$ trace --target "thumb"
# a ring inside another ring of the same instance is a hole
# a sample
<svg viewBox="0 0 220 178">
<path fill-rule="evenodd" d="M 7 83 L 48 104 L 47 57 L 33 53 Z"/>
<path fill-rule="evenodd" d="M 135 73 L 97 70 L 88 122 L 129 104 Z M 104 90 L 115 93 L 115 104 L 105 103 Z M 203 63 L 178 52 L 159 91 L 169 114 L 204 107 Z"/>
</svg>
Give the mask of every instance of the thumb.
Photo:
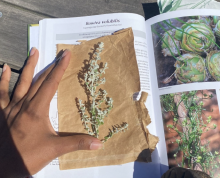
<svg viewBox="0 0 220 178">
<path fill-rule="evenodd" d="M 67 153 L 79 150 L 97 150 L 102 148 L 103 147 L 103 143 L 98 139 L 94 137 L 88 135 L 84 135 L 80 134 L 82 135 L 67 136 L 63 137 L 56 137 L 54 140 L 56 149 L 55 149 L 58 155 L 56 156 L 60 156 Z"/>
<path fill-rule="evenodd" d="M 8 105 L 10 101 L 9 94 L 8 96 L 9 84 L 11 76 L 11 71 L 10 67 L 6 64 L 5 63 L 2 70 L 2 74 L 0 80 L 0 109 L 5 109 Z"/>
</svg>

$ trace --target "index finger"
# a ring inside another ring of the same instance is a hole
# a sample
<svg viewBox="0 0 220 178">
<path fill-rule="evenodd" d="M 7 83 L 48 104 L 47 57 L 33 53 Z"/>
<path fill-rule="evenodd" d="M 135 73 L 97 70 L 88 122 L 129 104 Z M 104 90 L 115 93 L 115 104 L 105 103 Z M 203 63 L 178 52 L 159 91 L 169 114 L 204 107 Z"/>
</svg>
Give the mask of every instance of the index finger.
<svg viewBox="0 0 220 178">
<path fill-rule="evenodd" d="M 53 69 L 56 65 L 56 64 L 62 57 L 63 52 L 64 54 L 64 50 L 62 50 L 57 54 L 56 59 L 57 60 L 45 68 L 44 72 L 39 75 L 41 76 L 37 77 L 35 76 L 37 79 L 33 84 L 28 92 L 28 94 L 26 98 L 27 101 L 30 101 L 36 93 L 41 85 L 42 85 L 43 82 L 48 75 Z"/>
<path fill-rule="evenodd" d="M 65 71 L 68 66 L 70 59 L 71 54 L 69 50 L 65 50 L 60 61 L 58 62 L 51 72 L 50 72 L 41 85 L 38 90 L 34 97 L 33 96 L 32 102 L 36 103 L 42 107 L 47 106 L 49 105 L 58 87 L 59 83 L 60 82 Z"/>
</svg>

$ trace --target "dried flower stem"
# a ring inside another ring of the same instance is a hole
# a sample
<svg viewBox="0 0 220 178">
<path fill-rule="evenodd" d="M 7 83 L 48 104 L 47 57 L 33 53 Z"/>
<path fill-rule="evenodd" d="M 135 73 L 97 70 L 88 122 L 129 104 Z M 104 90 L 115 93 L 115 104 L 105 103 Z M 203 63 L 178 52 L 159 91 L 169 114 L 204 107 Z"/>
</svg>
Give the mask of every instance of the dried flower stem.
<svg viewBox="0 0 220 178">
<path fill-rule="evenodd" d="M 101 64 L 96 63 L 101 60 L 100 55 L 100 54 L 103 50 L 104 46 L 104 42 L 100 42 L 95 50 L 91 60 L 89 61 L 89 65 L 88 72 L 84 74 L 84 85 L 90 95 L 91 101 L 88 111 L 90 118 L 86 113 L 86 108 L 84 103 L 79 98 L 79 107 L 81 115 L 81 119 L 89 135 L 91 135 L 98 138 L 99 136 L 99 126 L 104 124 L 104 118 L 108 115 L 110 111 L 113 107 L 113 99 L 107 96 L 108 93 L 104 90 L 100 89 L 96 90 L 98 86 L 105 83 L 106 82 L 105 77 L 101 78 L 102 74 L 105 74 L 105 70 L 109 67 L 107 67 L 107 61 L 102 68 Z M 117 126 L 113 127 L 112 134 L 110 134 L 105 138 L 109 138 L 108 139 L 114 134 L 124 130 L 127 128 L 128 124 L 123 123 L 121 126 Z M 101 105 L 105 103 L 107 107 L 103 108 Z M 91 123 L 91 128 L 87 125 Z M 106 139 L 103 140 L 107 141 Z"/>
<path fill-rule="evenodd" d="M 104 143 L 115 134 L 121 132 L 125 132 L 128 128 L 128 124 L 126 123 L 122 123 L 120 126 L 118 125 L 113 126 L 113 127 L 112 131 L 111 129 L 109 129 L 110 131 L 108 135 L 104 137 L 105 138 L 101 141 Z"/>
</svg>

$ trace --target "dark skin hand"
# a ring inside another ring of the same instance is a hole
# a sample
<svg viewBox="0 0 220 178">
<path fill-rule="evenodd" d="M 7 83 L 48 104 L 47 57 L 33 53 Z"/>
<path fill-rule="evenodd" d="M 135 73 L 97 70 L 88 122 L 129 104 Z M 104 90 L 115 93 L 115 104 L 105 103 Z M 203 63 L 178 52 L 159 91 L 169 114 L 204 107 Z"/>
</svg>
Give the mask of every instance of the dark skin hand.
<svg viewBox="0 0 220 178">
<path fill-rule="evenodd" d="M 9 84 L 11 73 L 10 67 L 8 65 L 4 65 L 0 83 L 0 177 L 21 177 L 35 174 L 55 158 L 70 152 L 80 150 L 96 150 L 102 148 L 102 142 L 96 138 L 83 134 L 62 137 L 57 134 L 52 127 L 49 118 L 49 108 L 50 102 L 56 91 L 70 60 L 71 54 L 68 50 L 64 51 L 61 59 L 57 62 L 53 64 L 43 73 L 40 76 L 35 83 L 31 86 L 35 67 L 38 61 L 39 53 L 36 48 L 32 48 L 30 55 L 20 77 L 11 101 L 8 94 Z"/>
</svg>

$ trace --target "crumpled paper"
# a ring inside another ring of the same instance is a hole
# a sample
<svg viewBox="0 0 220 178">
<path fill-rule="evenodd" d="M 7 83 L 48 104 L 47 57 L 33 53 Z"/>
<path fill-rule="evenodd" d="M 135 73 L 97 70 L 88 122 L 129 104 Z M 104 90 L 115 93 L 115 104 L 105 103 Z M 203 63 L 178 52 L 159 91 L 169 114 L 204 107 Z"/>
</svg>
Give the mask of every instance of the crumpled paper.
<svg viewBox="0 0 220 178">
<path fill-rule="evenodd" d="M 147 162 L 151 162 L 151 153 L 155 148 L 158 141 L 157 137 L 150 134 L 146 127 L 151 122 L 149 114 L 144 104 L 148 94 L 143 92 L 139 101 L 133 101 L 133 93 L 140 91 L 140 81 L 139 74 L 134 47 L 134 39 L 132 29 L 128 27 L 128 29 L 121 30 L 111 35 L 88 41 L 84 41 L 79 45 L 71 45 L 57 44 L 57 54 L 60 50 L 69 49 L 71 52 L 71 59 L 68 67 L 63 76 L 58 88 L 58 102 L 59 132 L 62 133 L 87 133 L 82 123 L 77 104 L 79 98 L 84 102 L 87 101 L 87 96 L 85 90 L 82 86 L 82 71 L 90 58 L 94 48 L 94 45 L 96 45 L 100 42 L 104 42 L 104 49 L 100 55 L 102 63 L 108 62 L 108 68 L 103 76 L 106 78 L 106 83 L 101 85 L 100 88 L 106 90 L 109 96 L 114 100 L 113 104 L 113 108 L 110 112 L 107 118 L 104 119 L 104 125 L 99 127 L 99 139 L 103 139 L 109 132 L 109 128 L 117 124 L 128 123 L 128 131 L 116 134 L 104 144 L 104 149 L 92 151 L 86 151 L 82 150 L 69 153 L 59 157 L 60 168 L 61 170 L 70 169 L 122 164 L 135 161 L 136 160 Z"/>
</svg>

